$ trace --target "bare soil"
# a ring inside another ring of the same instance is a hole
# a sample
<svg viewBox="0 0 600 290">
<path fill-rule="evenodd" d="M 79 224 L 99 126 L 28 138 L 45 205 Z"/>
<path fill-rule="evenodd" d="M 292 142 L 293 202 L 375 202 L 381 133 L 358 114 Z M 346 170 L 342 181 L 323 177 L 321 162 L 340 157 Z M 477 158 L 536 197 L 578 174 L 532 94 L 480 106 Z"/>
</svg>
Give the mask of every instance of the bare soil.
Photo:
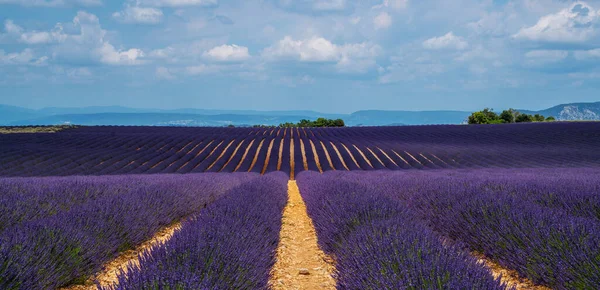
<svg viewBox="0 0 600 290">
<path fill-rule="evenodd" d="M 275 139 L 272 139 L 268 147 L 267 153 L 261 174 L 265 174 L 267 168 L 269 163 L 272 150 L 272 149 Z"/>
<path fill-rule="evenodd" d="M 345 144 L 341 143 L 341 146 L 344 147 L 344 148 L 349 155 L 352 160 L 359 169 L 362 169 L 358 163 L 356 159 L 348 148 Z"/>
<path fill-rule="evenodd" d="M 348 170 L 349 170 L 349 169 L 344 160 L 338 149 L 333 142 L 330 142 L 330 143 L 332 146 L 337 155 L 345 169 Z"/>
<path fill-rule="evenodd" d="M 326 147 L 322 141 L 318 141 L 320 142 L 323 149 L 325 153 L 325 155 L 331 168 L 334 170 L 336 170 L 336 169 L 333 165 L 331 158 L 328 151 Z"/>
<path fill-rule="evenodd" d="M 312 140 L 309 140 L 312 150 L 315 162 L 316 162 L 316 165 L 320 173 L 324 173 L 323 172 L 320 162 L 319 157 L 317 153 L 316 148 Z"/>
<path fill-rule="evenodd" d="M 251 171 L 255 165 L 258 159 L 259 154 L 265 140 L 264 138 L 259 144 L 255 154 L 253 158 L 253 160 L 248 170 L 248 172 L 252 172 Z"/>
<path fill-rule="evenodd" d="M 504 268 L 498 264 L 485 257 L 484 255 L 477 253 L 471 253 L 476 257 L 480 263 L 487 267 L 495 278 L 502 276 L 501 281 L 507 284 L 508 287 L 513 287 L 517 290 L 550 290 L 551 288 L 544 286 L 536 285 L 532 282 L 526 278 L 520 276 L 516 271 L 509 269 Z"/>
<path fill-rule="evenodd" d="M 271 287 L 276 290 L 283 289 L 335 289 L 335 281 L 332 276 L 334 268 L 332 260 L 318 247 L 317 238 L 314 227 L 311 220 L 306 211 L 306 206 L 301 196 L 295 180 L 288 181 L 288 202 L 284 210 L 280 235 L 280 240 L 277 251 L 277 259 L 272 271 L 270 283 Z M 301 274 L 301 270 L 303 271 L 307 270 L 308 274 Z"/>
<path fill-rule="evenodd" d="M 143 243 L 134 249 L 123 252 L 116 258 L 106 264 L 105 265 L 102 271 L 89 278 L 85 285 L 75 285 L 63 288 L 60 290 L 88 290 L 97 289 L 97 288 L 93 281 L 98 281 L 103 286 L 110 286 L 115 284 L 119 281 L 117 275 L 122 271 L 126 274 L 128 265 L 133 265 L 138 266 L 139 262 L 138 255 L 149 250 L 153 247 L 167 242 L 181 226 L 181 222 L 178 222 L 157 232 L 153 238 Z"/>
</svg>

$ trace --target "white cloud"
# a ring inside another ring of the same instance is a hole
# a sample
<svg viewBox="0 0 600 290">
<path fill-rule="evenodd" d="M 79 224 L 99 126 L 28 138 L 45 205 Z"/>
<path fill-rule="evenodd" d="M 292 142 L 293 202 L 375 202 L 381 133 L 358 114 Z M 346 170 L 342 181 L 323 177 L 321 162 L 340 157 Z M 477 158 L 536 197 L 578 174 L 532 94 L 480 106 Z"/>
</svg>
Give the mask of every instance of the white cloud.
<svg viewBox="0 0 600 290">
<path fill-rule="evenodd" d="M 580 60 L 584 60 L 593 58 L 597 58 L 600 59 L 600 48 L 596 49 L 595 49 L 584 51 L 575 51 L 575 53 L 574 54 L 576 59 Z"/>
<path fill-rule="evenodd" d="M 112 17 L 118 21 L 125 23 L 153 24 L 161 23 L 163 17 L 163 13 L 160 9 L 148 7 L 128 6 L 121 11 L 116 12 L 112 14 Z"/>
<path fill-rule="evenodd" d="M 297 59 L 301 61 L 312 62 L 327 62 L 339 60 L 339 52 L 337 46 L 326 39 L 321 37 L 314 37 L 304 40 L 294 40 L 291 36 L 286 36 L 275 45 L 267 48 L 263 52 L 263 56 L 269 59 L 276 59 L 280 58 Z"/>
<path fill-rule="evenodd" d="M 103 4 L 102 0 L 0 0 L 0 4 L 16 4 L 24 6 L 32 6 L 51 7 L 55 7 L 69 5 L 92 6 L 99 6 Z"/>
<path fill-rule="evenodd" d="M 385 29 L 391 26 L 392 22 L 392 17 L 386 12 L 381 12 L 380 14 L 376 16 L 373 20 L 373 22 L 375 29 Z"/>
<path fill-rule="evenodd" d="M 41 57 L 36 57 L 32 49 L 27 48 L 20 52 L 10 53 L 6 53 L 5 51 L 0 49 L 0 65 L 32 65 L 36 66 L 45 65 L 48 59 L 49 58 L 45 56 Z"/>
<path fill-rule="evenodd" d="M 568 55 L 568 51 L 558 50 L 533 50 L 528 52 L 524 55 L 528 58 L 539 59 L 545 59 L 560 60 L 565 59 Z"/>
<path fill-rule="evenodd" d="M 276 44 L 263 50 L 262 57 L 268 60 L 280 60 L 278 59 L 296 60 L 302 62 L 336 63 L 335 67 L 339 72 L 346 73 L 361 73 L 365 72 L 376 65 L 375 59 L 380 53 L 382 47 L 368 42 L 337 45 L 326 39 L 321 37 L 314 37 L 302 40 L 294 40 L 291 36 L 286 36 Z"/>
<path fill-rule="evenodd" d="M 143 63 L 142 57 L 145 55 L 140 49 L 133 48 L 129 49 L 116 49 L 106 38 L 106 32 L 100 25 L 98 17 L 94 15 L 83 11 L 79 11 L 73 20 L 72 24 L 63 25 L 62 23 L 57 23 L 52 31 L 27 31 L 9 20 L 5 22 L 5 29 L 8 35 L 17 41 L 28 44 L 50 44 L 51 48 L 53 60 L 63 60 L 70 63 L 79 64 L 93 62 L 97 62 L 112 65 L 135 65 Z M 69 26 L 69 34 L 63 30 L 65 26 Z M 79 34 L 73 34 L 73 30 L 79 30 Z"/>
<path fill-rule="evenodd" d="M 136 65 L 141 64 L 144 62 L 140 59 L 144 57 L 144 52 L 139 49 L 134 48 L 127 50 L 116 50 L 109 42 L 104 42 L 101 47 L 97 48 L 94 52 L 98 54 L 102 63 L 113 65 Z"/>
<path fill-rule="evenodd" d="M 233 45 L 223 45 L 215 47 L 207 51 L 203 55 L 204 57 L 215 61 L 221 61 L 225 62 L 234 61 L 232 62 L 246 60 L 250 58 L 249 52 L 247 47 L 231 44 Z"/>
<path fill-rule="evenodd" d="M 315 0 L 313 4 L 313 9 L 319 11 L 339 11 L 345 9 L 346 5 L 346 0 Z"/>
<path fill-rule="evenodd" d="M 155 76 L 159 79 L 171 80 L 175 79 L 175 77 L 169 69 L 161 66 L 162 67 L 157 67 L 155 71 Z"/>
<path fill-rule="evenodd" d="M 193 6 L 210 7 L 219 5 L 217 0 L 137 0 L 135 1 L 138 5 L 142 6 L 165 7 L 180 7 Z"/>
<path fill-rule="evenodd" d="M 477 34 L 482 35 L 502 36 L 506 34 L 507 28 L 505 23 L 506 17 L 504 13 L 498 12 L 492 12 L 490 13 L 486 13 L 477 21 L 468 23 L 466 28 L 468 28 Z"/>
<path fill-rule="evenodd" d="M 423 42 L 423 47 L 427 49 L 433 50 L 448 49 L 463 50 L 468 47 L 468 42 L 461 37 L 454 35 L 452 31 L 442 36 L 431 38 Z"/>
<path fill-rule="evenodd" d="M 198 64 L 200 65 L 190 66 L 186 67 L 186 72 L 190 75 L 213 74 L 219 72 L 220 68 L 217 66 L 212 65 Z"/>
<path fill-rule="evenodd" d="M 397 10 L 401 10 L 407 8 L 409 0 L 384 0 L 383 3 L 379 4 L 380 5 L 373 6 L 373 9 L 387 8 L 391 8 Z"/>
<path fill-rule="evenodd" d="M 530 65 L 534 65 L 533 66 L 559 62 L 563 60 L 568 57 L 568 51 L 558 50 L 533 50 L 526 53 L 525 56 L 527 59 L 526 65 Z"/>
<path fill-rule="evenodd" d="M 600 10 L 597 11 L 587 4 L 583 2 L 578 2 L 573 4 L 568 8 L 562 10 L 557 13 L 548 15 L 541 17 L 534 26 L 523 28 L 513 36 L 513 38 L 534 41 L 565 43 L 578 43 L 585 42 L 591 39 L 597 34 L 595 30 L 600 18 Z"/>
<path fill-rule="evenodd" d="M 32 45 L 37 44 L 44 44 L 59 41 L 65 37 L 62 33 L 61 27 L 57 27 L 52 31 L 49 32 L 45 31 L 25 31 L 23 28 L 16 24 L 11 20 L 5 20 L 5 26 L 6 36 L 11 39 L 15 40 L 18 42 Z"/>
</svg>

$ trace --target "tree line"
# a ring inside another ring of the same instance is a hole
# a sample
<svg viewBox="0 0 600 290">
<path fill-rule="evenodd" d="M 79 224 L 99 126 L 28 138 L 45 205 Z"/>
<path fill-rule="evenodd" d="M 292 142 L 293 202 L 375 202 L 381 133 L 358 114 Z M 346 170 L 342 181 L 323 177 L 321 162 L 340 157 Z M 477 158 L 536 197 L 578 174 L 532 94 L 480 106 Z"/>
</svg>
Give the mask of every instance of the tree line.
<svg viewBox="0 0 600 290">
<path fill-rule="evenodd" d="M 288 122 L 279 124 L 279 127 L 345 127 L 345 122 L 341 119 L 335 119 L 319 118 L 314 121 L 309 120 L 305 119 L 301 119 L 298 123 L 294 123 Z"/>
<path fill-rule="evenodd" d="M 517 110 L 511 109 L 505 110 L 498 114 L 489 108 L 485 108 L 484 110 L 475 112 L 471 114 L 468 118 L 468 124 L 494 124 L 513 123 L 536 122 L 549 122 L 557 120 L 553 116 L 544 117 L 543 115 L 537 114 L 532 115 L 518 112 Z"/>
</svg>

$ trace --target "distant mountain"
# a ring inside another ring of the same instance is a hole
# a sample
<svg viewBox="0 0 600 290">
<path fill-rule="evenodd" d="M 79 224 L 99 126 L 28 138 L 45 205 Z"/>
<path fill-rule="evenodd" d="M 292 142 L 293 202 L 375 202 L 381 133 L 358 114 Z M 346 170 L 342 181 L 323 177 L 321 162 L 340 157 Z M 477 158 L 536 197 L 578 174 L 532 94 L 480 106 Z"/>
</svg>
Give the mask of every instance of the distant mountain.
<svg viewBox="0 0 600 290">
<path fill-rule="evenodd" d="M 456 124 L 464 123 L 471 113 L 466 111 L 398 111 L 368 110 L 358 111 L 351 114 L 330 114 L 311 111 L 270 111 L 236 110 L 184 109 L 169 110 L 132 108 L 116 106 L 72 108 L 57 108 L 53 107 L 35 110 L 12 106 L 0 105 L 0 125 L 46 125 L 67 124 L 90 125 L 137 125 L 160 126 L 224 126 L 232 124 L 238 126 L 263 125 L 276 125 L 286 122 L 297 122 L 301 119 L 314 119 L 321 117 L 333 119 L 340 118 L 344 120 L 348 126 L 378 126 L 401 125 Z M 600 120 L 600 102 L 595 103 L 580 103 L 564 104 L 540 111 L 518 110 L 524 113 L 533 114 L 539 113 L 545 116 L 553 116 L 560 120 Z"/>
<path fill-rule="evenodd" d="M 531 114 L 540 114 L 546 116 L 554 116 L 558 120 L 564 121 L 583 120 L 600 120 L 600 102 L 593 103 L 575 103 L 558 105 L 551 108 L 539 111 L 530 111 L 524 110 L 520 112 Z"/>
<path fill-rule="evenodd" d="M 19 120 L 35 118 L 41 115 L 35 110 L 29 109 L 13 106 L 4 105 L 0 105 L 0 125 L 5 125 Z"/>
<path fill-rule="evenodd" d="M 372 126 L 398 124 L 409 125 L 447 124 L 461 124 L 470 114 L 470 112 L 462 111 L 390 111 L 367 110 L 354 112 L 347 119 L 343 119 L 350 125 L 355 126 Z"/>
<path fill-rule="evenodd" d="M 250 115 L 236 115 L 232 114 L 210 115 L 166 113 L 99 113 L 97 114 L 71 114 L 47 116 L 28 120 L 24 120 L 13 122 L 10 125 L 71 124 L 94 126 L 95 125 L 111 125 L 148 126 L 226 126 L 231 124 L 238 125 L 248 125 L 252 124 L 265 125 L 275 125 L 286 122 L 296 122 L 305 116 L 272 116 Z"/>
</svg>

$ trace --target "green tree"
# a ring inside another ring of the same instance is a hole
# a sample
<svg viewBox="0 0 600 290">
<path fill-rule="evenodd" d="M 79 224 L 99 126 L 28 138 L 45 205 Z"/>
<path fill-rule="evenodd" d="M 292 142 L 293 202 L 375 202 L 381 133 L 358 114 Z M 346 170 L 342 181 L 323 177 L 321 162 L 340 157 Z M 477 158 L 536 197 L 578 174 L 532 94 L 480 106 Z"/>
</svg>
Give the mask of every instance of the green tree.
<svg viewBox="0 0 600 290">
<path fill-rule="evenodd" d="M 515 121 L 518 123 L 527 122 L 533 122 L 534 119 L 532 115 L 526 114 L 521 114 L 517 116 Z"/>
<path fill-rule="evenodd" d="M 333 121 L 333 125 L 336 127 L 345 127 L 345 122 L 341 119 L 337 119 Z"/>
<path fill-rule="evenodd" d="M 486 115 L 486 114 L 481 111 L 479 111 L 471 114 L 468 119 L 468 124 L 488 124 L 489 121 Z"/>
<path fill-rule="evenodd" d="M 551 116 L 549 116 L 544 120 L 547 122 L 551 122 L 556 121 L 555 117 Z"/>
<path fill-rule="evenodd" d="M 515 110 L 511 109 L 502 111 L 499 117 L 502 121 L 504 123 L 514 123 L 515 121 L 515 113 L 514 115 Z"/>
<path fill-rule="evenodd" d="M 539 114 L 535 114 L 533 117 L 534 121 L 538 122 L 542 122 L 546 119 L 545 118 L 544 116 Z"/>
</svg>

